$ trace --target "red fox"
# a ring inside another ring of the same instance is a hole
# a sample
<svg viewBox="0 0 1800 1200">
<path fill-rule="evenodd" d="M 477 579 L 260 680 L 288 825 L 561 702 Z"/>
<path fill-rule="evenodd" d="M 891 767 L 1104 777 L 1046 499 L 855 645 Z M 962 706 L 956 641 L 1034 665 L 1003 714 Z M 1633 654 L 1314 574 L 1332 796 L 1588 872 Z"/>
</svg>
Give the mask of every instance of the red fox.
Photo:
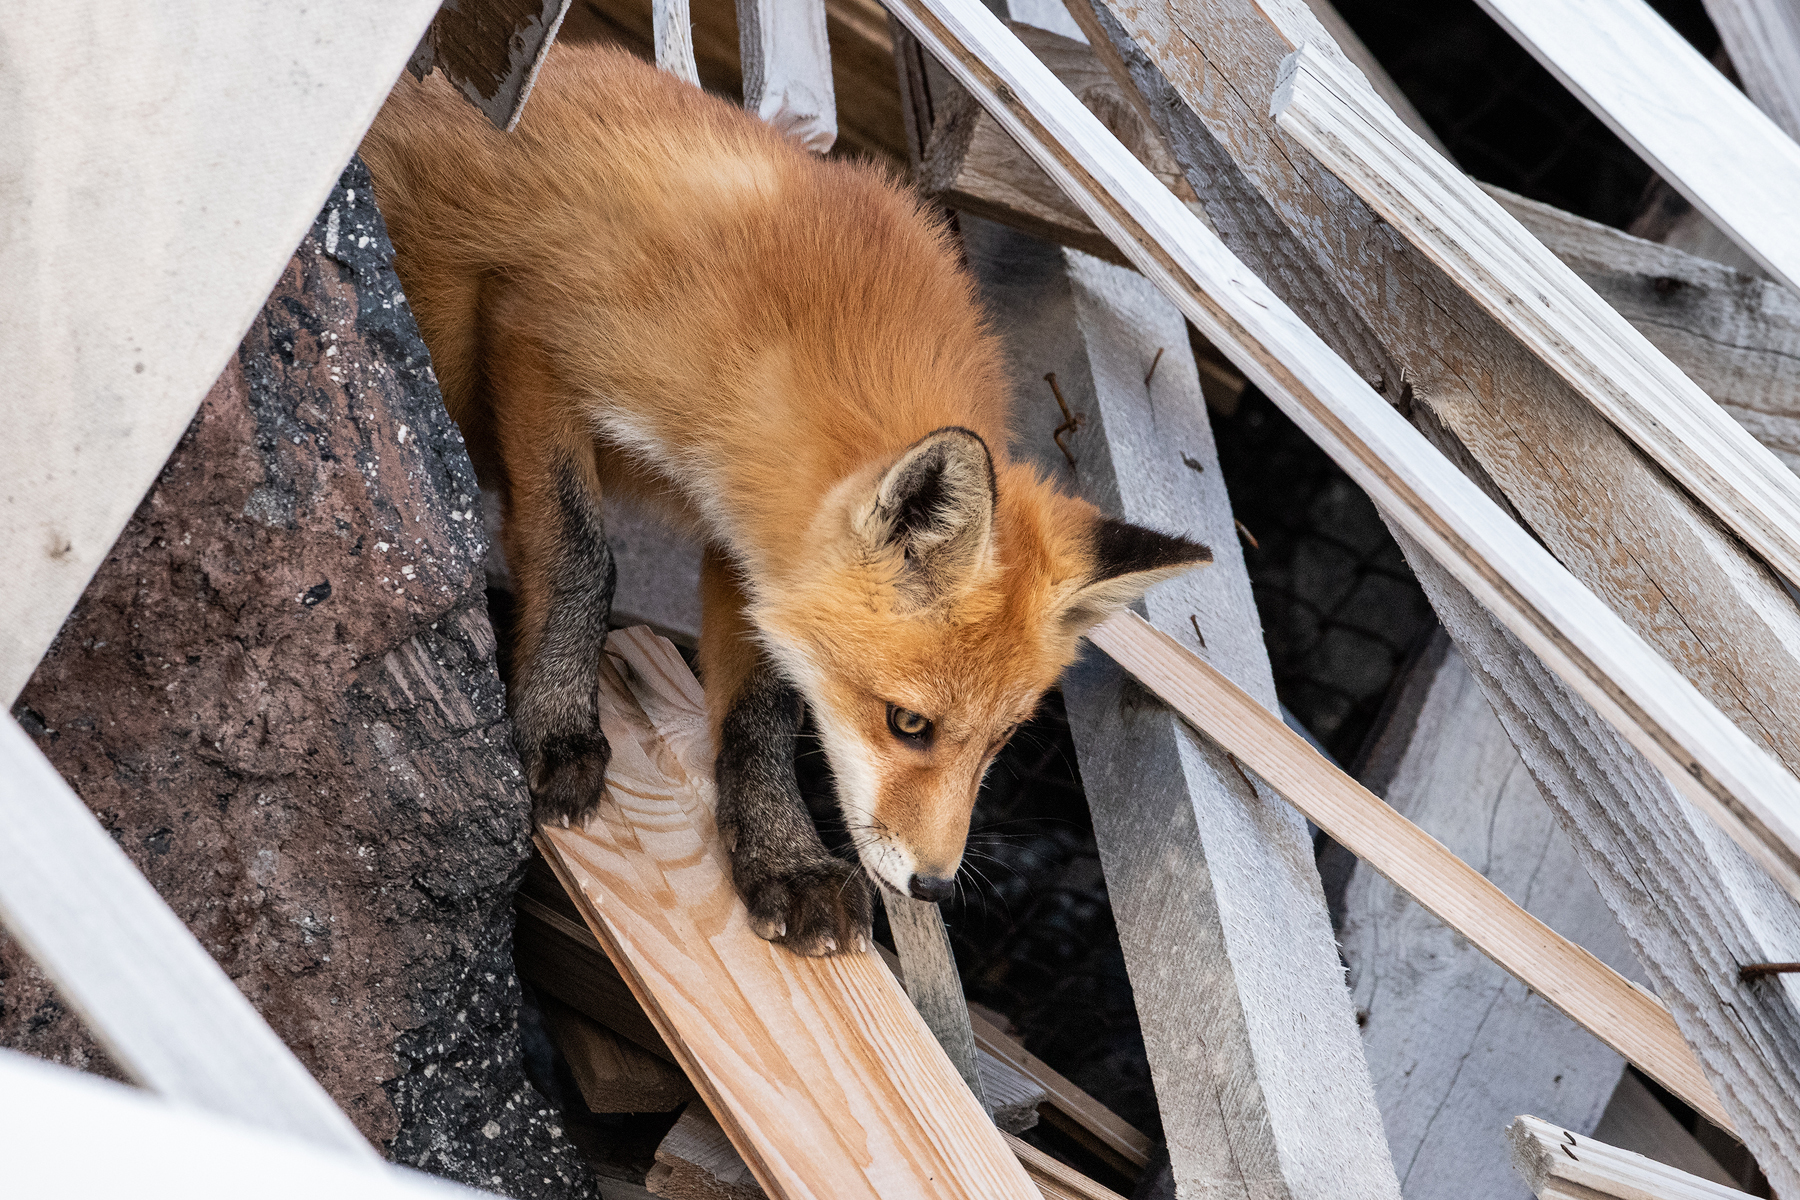
<svg viewBox="0 0 1800 1200">
<path fill-rule="evenodd" d="M 1008 458 L 1008 387 L 1001 357 L 945 225 L 875 166 L 815 159 L 751 116 L 615 49 L 558 45 L 550 54 L 516 133 L 497 133 L 439 77 L 400 80 L 362 147 L 396 251 L 396 266 L 483 484 L 503 493 L 502 543 L 519 593 L 509 711 L 539 821 L 582 820 L 597 802 L 610 752 L 597 723 L 597 673 L 616 575 L 598 507 L 603 488 L 657 507 L 703 539 L 701 667 L 717 749 L 718 822 L 755 931 L 809 956 L 867 948 L 873 895 L 863 879 L 933 902 L 951 893 L 980 780 L 997 752 L 1074 657 L 1081 632 L 1162 580 L 1212 559 L 1207 546 L 1112 519 Z M 795 783 L 793 743 L 807 709 L 815 716 L 862 872 L 823 847 Z"/>
</svg>

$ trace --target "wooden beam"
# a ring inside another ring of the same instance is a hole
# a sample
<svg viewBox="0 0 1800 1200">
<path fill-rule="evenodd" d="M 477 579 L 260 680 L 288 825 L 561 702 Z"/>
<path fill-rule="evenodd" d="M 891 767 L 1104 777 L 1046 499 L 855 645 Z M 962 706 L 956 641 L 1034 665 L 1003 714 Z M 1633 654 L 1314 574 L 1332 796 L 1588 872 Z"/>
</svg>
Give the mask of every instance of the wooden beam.
<svg viewBox="0 0 1800 1200">
<path fill-rule="evenodd" d="M 1493 961 L 1716 1124 L 1729 1128 L 1731 1123 L 1667 1009 L 1652 996 L 1515 904 L 1494 884 L 1342 772 L 1213 667 L 1134 614 L 1126 613 L 1095 626 L 1089 637 L 1154 694 L 1221 744 L 1329 835 L 1466 938 Z"/>
<path fill-rule="evenodd" d="M 1095 654 L 1065 674 L 1062 689 L 1176 1180 L 1197 1194 L 1398 1195 L 1303 820 L 1238 774 L 1227 757 Z M 1114 515 L 1187 535 L 1214 548 L 1215 564 L 1154 590 L 1145 602 L 1153 620 L 1193 642 L 1197 621 L 1211 654 L 1274 706 L 1274 685 L 1181 313 L 1140 276 L 984 222 L 962 221 L 965 254 L 1007 348 L 1019 403 L 1013 451 Z M 1062 438 L 1074 465 L 1050 435 L 1062 418 L 1048 376 L 1083 424 Z"/>
<path fill-rule="evenodd" d="M 880 890 L 899 961 L 903 987 L 928 1028 L 984 1110 L 992 1111 L 984 1092 L 967 1005 L 944 921 L 937 905 L 890 894 L 884 889 Z"/>
<path fill-rule="evenodd" d="M 540 844 L 586 919 L 765 1191 L 776 1197 L 959 1196 L 1026 1199 L 1036 1192 L 876 954 L 849 954 L 806 960 L 752 933 L 712 822 L 711 747 L 701 690 L 672 646 L 642 630 L 627 630 L 611 636 L 600 689 L 602 724 L 614 749 L 601 810 L 585 829 L 543 830 Z"/>
<path fill-rule="evenodd" d="M 0 722 L 0 919 L 53 982 L 111 1056 L 135 1081 L 172 1101 L 326 1148 L 337 1154 L 372 1160 L 373 1149 L 136 868 L 10 716 Z"/>
<path fill-rule="evenodd" d="M 1731 63 L 1751 100 L 1791 138 L 1800 139 L 1800 9 L 1785 0 L 1705 0 L 1705 8 L 1719 34 Z"/>
<path fill-rule="evenodd" d="M 1119 1195 L 1016 1137 L 1009 1135 L 1005 1139 L 1045 1200 L 1125 1200 Z"/>
<path fill-rule="evenodd" d="M 1306 0 L 1308 7 L 1324 32 L 1400 120 L 1446 160 L 1454 161 L 1454 156 L 1359 37 L 1328 0 Z"/>
<path fill-rule="evenodd" d="M 701 85 L 693 44 L 689 0 L 653 0 L 652 22 L 655 60 L 659 68 L 696 86 Z"/>
<path fill-rule="evenodd" d="M 1800 147 L 1642 0 L 1588 0 L 1576 6 L 1554 0 L 1479 0 L 1488 13 L 1705 216 L 1775 278 L 1800 289 L 1800 228 L 1788 217 L 1794 195 L 1800 195 Z"/>
<path fill-rule="evenodd" d="M 441 8 L 408 64 L 420 79 L 435 67 L 498 128 L 509 133 L 516 127 L 535 81 L 570 4 L 570 0 L 463 0 Z"/>
<path fill-rule="evenodd" d="M 1786 578 L 1800 584 L 1800 480 L 1471 179 L 1414 134 L 1347 68 L 1305 45 L 1288 57 L 1271 106 L 1279 124 L 1488 312 Z"/>
<path fill-rule="evenodd" d="M 1791 977 L 1746 983 L 1738 975 L 1739 964 L 1783 958 L 1800 944 L 1800 909 L 1720 830 L 1681 798 L 1669 781 L 1609 728 L 1402 531 L 1395 531 L 1402 549 L 1495 713 L 1525 761 L 1600 892 L 1623 926 L 1651 985 L 1668 1005 L 1688 1044 L 1693 1047 L 1741 1136 L 1780 1193 L 1800 1189 L 1800 1114 L 1792 1100 L 1800 1091 L 1800 992 Z"/>
<path fill-rule="evenodd" d="M 1643 1157 L 1576 1134 L 1532 1116 L 1518 1116 L 1507 1128 L 1517 1170 L 1540 1200 L 1595 1200 L 1612 1196 L 1622 1200 L 1735 1200 L 1746 1193 L 1705 1180 Z"/>
<path fill-rule="evenodd" d="M 1696 255 L 1645 240 L 1489 186 L 1485 190 L 1612 307 L 1617 310 L 1705 392 L 1791 470 L 1800 470 L 1800 296 L 1779 284 L 1739 272 Z"/>
<path fill-rule="evenodd" d="M 837 140 L 837 119 L 824 0 L 736 0 L 745 108 L 815 153 L 824 154 Z"/>
<path fill-rule="evenodd" d="M 215 1112 L 157 1098 L 143 1090 L 0 1048 L 0 1118 L 7 1194 L 24 1197 L 178 1196 L 217 1197 L 253 1194 L 264 1200 L 315 1200 L 320 1196 L 343 1196 L 381 1200 L 476 1200 L 494 1195 L 389 1165 L 367 1151 L 355 1154 Z M 96 1145 L 96 1131 L 104 1130 L 104 1147 Z"/>
<path fill-rule="evenodd" d="M 1620 1084 L 1624 1063 L 1619 1055 L 1484 956 L 1473 944 L 1419 906 L 1366 863 L 1357 863 L 1345 893 L 1341 945 L 1386 1135 L 1408 1200 L 1448 1200 L 1505 1195 L 1518 1189 L 1501 1129 L 1519 1111 L 1539 1111 L 1572 1130 L 1592 1135 Z M 1636 982 L 1643 976 L 1625 937 L 1454 646 L 1439 630 L 1434 653 L 1422 658 L 1403 686 L 1421 694 L 1410 718 L 1382 738 L 1385 782 L 1362 780 L 1394 809 L 1468 863 L 1534 916 Z"/>
<path fill-rule="evenodd" d="M 893 9 L 926 48 L 940 58 L 1133 259 L 1212 343 L 1219 346 L 1387 512 L 1409 529 L 1520 636 L 1752 852 L 1793 895 L 1800 895 L 1800 784 L 1704 697 L 1422 437 L 1167 191 L 992 16 L 969 0 L 893 0 Z"/>
<path fill-rule="evenodd" d="M 669 1112 L 698 1095 L 679 1068 L 616 1034 L 604 1024 L 551 997 L 540 994 L 540 1006 L 553 1040 L 568 1064 L 589 1111 L 600 1114 Z"/>
<path fill-rule="evenodd" d="M 0 246 L 0 376 L 12 381 L 8 407 L 18 431 L 0 447 L 0 599 L 8 616 L 0 635 L 0 700 L 10 705 L 236 348 L 438 7 L 438 0 L 373 6 L 354 0 L 300 6 L 274 1 L 191 3 L 171 12 L 116 0 L 93 1 L 34 17 L 9 56 L 0 98 L 0 127 L 8 130 L 9 181 L 0 204 L 0 220 L 12 231 Z M 65 86 L 74 64 L 138 65 L 135 69 L 84 70 L 82 88 Z"/>
</svg>

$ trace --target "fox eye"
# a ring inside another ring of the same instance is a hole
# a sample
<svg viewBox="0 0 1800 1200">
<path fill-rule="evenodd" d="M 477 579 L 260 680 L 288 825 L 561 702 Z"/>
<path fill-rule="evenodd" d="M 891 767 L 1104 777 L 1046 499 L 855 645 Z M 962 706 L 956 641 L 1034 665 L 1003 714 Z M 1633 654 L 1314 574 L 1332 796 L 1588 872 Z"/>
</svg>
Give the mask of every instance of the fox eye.
<svg viewBox="0 0 1800 1200">
<path fill-rule="evenodd" d="M 928 739 L 932 731 L 932 722 L 921 714 L 889 703 L 887 707 L 887 721 L 889 729 L 896 737 L 906 741 L 921 743 Z"/>
</svg>

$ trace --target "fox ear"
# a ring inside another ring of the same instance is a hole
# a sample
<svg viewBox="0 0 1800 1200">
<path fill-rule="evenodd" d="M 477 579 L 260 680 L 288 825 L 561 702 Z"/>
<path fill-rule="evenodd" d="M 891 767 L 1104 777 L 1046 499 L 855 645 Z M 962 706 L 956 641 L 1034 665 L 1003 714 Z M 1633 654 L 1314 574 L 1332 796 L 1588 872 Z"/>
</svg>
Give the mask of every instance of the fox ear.
<svg viewBox="0 0 1800 1200">
<path fill-rule="evenodd" d="M 914 604 L 926 604 L 952 592 L 968 581 L 989 558 L 996 502 L 995 472 L 987 445 L 976 433 L 960 427 L 945 427 L 926 435 L 907 449 L 884 474 L 854 521 L 866 547 L 873 551 L 899 549 L 905 565 L 898 586 Z"/>
<path fill-rule="evenodd" d="M 1061 618 L 1066 629 L 1078 633 L 1141 598 L 1151 586 L 1214 560 L 1210 547 L 1180 536 L 1170 535 L 1108 517 L 1097 517 L 1091 527 L 1087 544 L 1092 563 L 1087 578 L 1068 601 Z"/>
</svg>

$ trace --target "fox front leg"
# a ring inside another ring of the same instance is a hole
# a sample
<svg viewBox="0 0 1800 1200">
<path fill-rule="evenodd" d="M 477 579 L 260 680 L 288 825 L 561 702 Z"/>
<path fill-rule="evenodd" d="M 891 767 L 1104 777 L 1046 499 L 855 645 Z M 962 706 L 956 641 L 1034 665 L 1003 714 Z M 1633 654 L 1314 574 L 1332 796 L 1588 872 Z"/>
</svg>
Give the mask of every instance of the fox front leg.
<svg viewBox="0 0 1800 1200">
<path fill-rule="evenodd" d="M 611 751 L 598 720 L 598 672 L 616 580 L 616 568 L 606 538 L 591 468 L 572 459 L 554 466 L 529 493 L 515 481 L 507 522 L 507 551 L 519 588 L 519 615 L 513 677 L 509 682 L 509 704 L 517 746 L 539 823 L 581 822 L 591 814 L 599 799 Z"/>
<path fill-rule="evenodd" d="M 730 851 L 734 883 L 749 910 L 752 927 L 762 937 L 784 943 L 798 953 L 812 956 L 869 949 L 872 914 L 871 888 L 859 865 L 834 857 L 822 844 L 798 787 L 794 767 L 794 746 L 804 713 L 801 697 L 764 659 L 741 684 L 721 724 L 715 775 L 719 794 L 718 821 Z"/>
</svg>

